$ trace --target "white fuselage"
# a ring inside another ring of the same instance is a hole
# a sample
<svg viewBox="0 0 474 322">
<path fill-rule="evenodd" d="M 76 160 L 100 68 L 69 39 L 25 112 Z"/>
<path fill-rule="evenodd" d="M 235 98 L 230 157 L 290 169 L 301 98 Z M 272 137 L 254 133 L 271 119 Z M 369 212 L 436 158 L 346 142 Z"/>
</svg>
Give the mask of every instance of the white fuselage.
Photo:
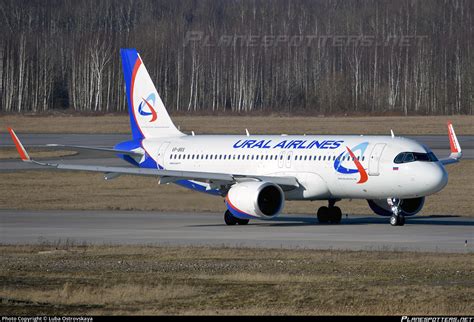
<svg viewBox="0 0 474 322">
<path fill-rule="evenodd" d="M 399 164 L 394 163 L 394 159 L 400 152 L 412 152 L 425 153 L 430 152 L 426 147 L 410 139 L 386 136 L 359 136 L 343 135 L 333 136 L 253 135 L 247 136 L 225 135 L 200 135 L 198 136 L 183 136 L 166 139 L 144 139 L 141 145 L 157 164 L 168 170 L 233 173 L 245 175 L 286 176 L 296 177 L 300 185 L 297 189 L 285 192 L 285 199 L 292 200 L 342 199 L 346 198 L 379 199 L 392 197 L 403 198 L 414 198 L 432 194 L 442 189 L 447 183 L 447 174 L 441 162 L 423 162 L 419 161 Z M 364 169 L 360 171 L 348 151 L 350 149 Z M 201 186 L 206 184 L 195 182 Z"/>
</svg>

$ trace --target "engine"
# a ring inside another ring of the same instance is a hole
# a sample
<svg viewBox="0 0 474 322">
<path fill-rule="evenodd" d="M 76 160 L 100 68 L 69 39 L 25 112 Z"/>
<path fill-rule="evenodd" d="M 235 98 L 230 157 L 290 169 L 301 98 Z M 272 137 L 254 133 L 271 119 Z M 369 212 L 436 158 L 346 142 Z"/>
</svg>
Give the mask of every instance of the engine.
<svg viewBox="0 0 474 322">
<path fill-rule="evenodd" d="M 400 208 L 401 212 L 400 214 L 404 216 L 412 216 L 418 213 L 422 208 L 424 204 L 425 197 L 418 197 L 420 198 L 404 199 L 400 200 Z M 388 204 L 386 199 L 378 199 L 376 200 L 367 200 L 370 208 L 377 214 L 383 216 L 392 216 L 391 208 Z"/>
<path fill-rule="evenodd" d="M 236 218 L 247 219 L 257 218 L 264 219 L 276 216 L 283 209 L 285 200 L 283 191 L 278 185 L 268 182 L 260 182 L 253 181 L 249 182 L 243 182 L 233 185 L 226 196 L 226 203 L 229 210 Z"/>
</svg>

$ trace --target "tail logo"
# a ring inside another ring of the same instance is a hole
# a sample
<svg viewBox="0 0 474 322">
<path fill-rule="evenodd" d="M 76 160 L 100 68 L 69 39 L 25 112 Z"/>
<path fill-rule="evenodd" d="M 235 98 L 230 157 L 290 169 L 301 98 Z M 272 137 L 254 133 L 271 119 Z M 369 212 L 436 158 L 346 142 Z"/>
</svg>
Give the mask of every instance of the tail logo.
<svg viewBox="0 0 474 322">
<path fill-rule="evenodd" d="M 151 93 L 146 99 L 142 98 L 143 101 L 139 103 L 138 111 L 140 115 L 145 116 L 149 116 L 151 115 L 152 117 L 149 122 L 153 122 L 156 121 L 157 117 L 157 113 L 154 108 L 153 106 L 155 105 L 156 98 L 154 93 Z M 147 107 L 146 108 L 146 109 L 143 108 Z"/>
<path fill-rule="evenodd" d="M 355 155 L 353 151 L 360 151 L 360 157 L 362 157 L 368 145 L 368 142 L 364 142 L 351 149 L 346 146 L 347 152 L 342 152 L 336 159 L 334 163 L 334 167 L 337 172 L 345 174 L 353 174 L 359 172 L 360 174 L 360 180 L 356 183 L 360 184 L 364 183 L 368 180 L 368 176 L 366 171 L 363 167 L 359 160 Z M 356 168 L 357 169 L 344 167 L 342 163 L 352 161 Z"/>
</svg>

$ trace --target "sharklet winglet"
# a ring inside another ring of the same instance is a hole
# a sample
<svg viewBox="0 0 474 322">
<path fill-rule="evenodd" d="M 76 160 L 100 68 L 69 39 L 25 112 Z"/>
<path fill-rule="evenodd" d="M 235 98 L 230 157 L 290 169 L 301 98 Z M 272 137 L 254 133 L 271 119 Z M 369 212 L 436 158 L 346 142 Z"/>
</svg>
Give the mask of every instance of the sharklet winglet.
<svg viewBox="0 0 474 322">
<path fill-rule="evenodd" d="M 22 161 L 27 162 L 31 162 L 31 160 L 26 150 L 12 128 L 8 128 L 8 130 L 11 136 L 13 141 Z"/>
</svg>

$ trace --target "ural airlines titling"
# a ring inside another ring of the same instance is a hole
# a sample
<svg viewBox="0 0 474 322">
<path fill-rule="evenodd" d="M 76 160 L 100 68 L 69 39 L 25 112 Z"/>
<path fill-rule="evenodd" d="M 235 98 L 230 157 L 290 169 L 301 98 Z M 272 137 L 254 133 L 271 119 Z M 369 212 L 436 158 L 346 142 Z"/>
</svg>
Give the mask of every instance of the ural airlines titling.
<svg viewBox="0 0 474 322">
<path fill-rule="evenodd" d="M 267 149 L 277 149 L 275 148 L 285 149 L 335 149 L 339 147 L 345 141 L 341 140 L 325 140 L 321 141 L 317 140 L 283 140 L 276 143 L 271 140 L 255 140 L 249 139 L 247 140 L 239 140 L 232 146 L 235 148 Z"/>
</svg>

